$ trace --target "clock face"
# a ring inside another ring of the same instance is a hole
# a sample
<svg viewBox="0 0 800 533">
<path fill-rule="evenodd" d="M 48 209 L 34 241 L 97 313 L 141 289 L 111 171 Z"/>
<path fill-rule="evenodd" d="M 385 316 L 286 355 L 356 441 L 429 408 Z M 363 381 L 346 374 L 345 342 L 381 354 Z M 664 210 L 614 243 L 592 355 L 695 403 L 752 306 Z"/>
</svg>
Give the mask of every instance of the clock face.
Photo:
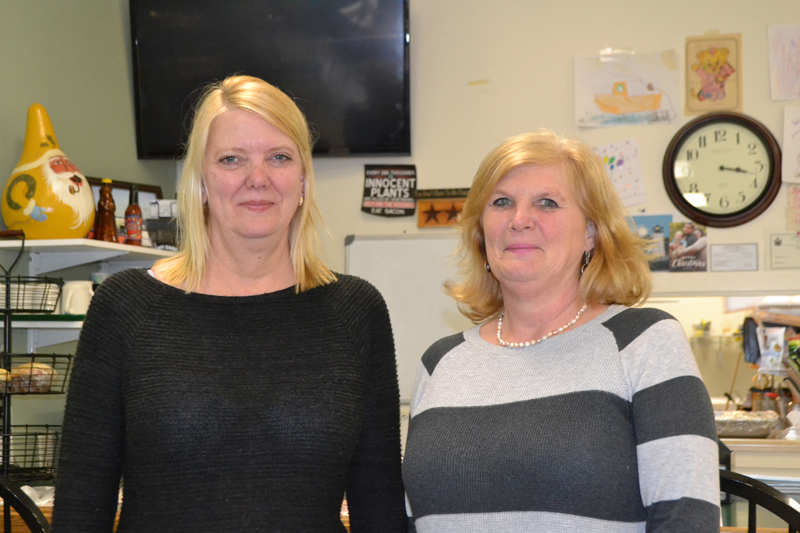
<svg viewBox="0 0 800 533">
<path fill-rule="evenodd" d="M 777 144 L 769 131 L 759 123 L 742 115 L 727 113 L 706 115 L 686 125 L 674 138 L 665 156 L 664 167 L 665 186 L 676 207 L 692 219 L 711 226 L 724 227 L 736 225 L 749 221 L 767 208 L 777 193 L 780 186 L 779 170 L 780 152 Z"/>
</svg>

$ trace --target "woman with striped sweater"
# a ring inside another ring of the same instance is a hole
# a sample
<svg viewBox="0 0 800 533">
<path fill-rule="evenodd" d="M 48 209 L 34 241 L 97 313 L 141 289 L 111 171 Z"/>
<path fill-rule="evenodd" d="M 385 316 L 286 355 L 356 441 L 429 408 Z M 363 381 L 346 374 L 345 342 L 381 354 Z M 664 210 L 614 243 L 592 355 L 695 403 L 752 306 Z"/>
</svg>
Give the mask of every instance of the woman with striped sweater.
<svg viewBox="0 0 800 533">
<path fill-rule="evenodd" d="M 586 144 L 541 130 L 508 139 L 485 158 L 477 173 L 460 219 L 462 279 L 446 286 L 463 311 L 477 325 L 462 333 L 439 340 L 423 355 L 411 404 L 411 418 L 403 469 L 409 517 L 417 533 L 520 532 L 719 532 L 718 452 L 712 407 L 681 325 L 671 316 L 655 309 L 633 308 L 648 297 L 652 283 L 644 250 L 648 244 L 628 230 L 623 207 L 598 158 Z"/>
</svg>

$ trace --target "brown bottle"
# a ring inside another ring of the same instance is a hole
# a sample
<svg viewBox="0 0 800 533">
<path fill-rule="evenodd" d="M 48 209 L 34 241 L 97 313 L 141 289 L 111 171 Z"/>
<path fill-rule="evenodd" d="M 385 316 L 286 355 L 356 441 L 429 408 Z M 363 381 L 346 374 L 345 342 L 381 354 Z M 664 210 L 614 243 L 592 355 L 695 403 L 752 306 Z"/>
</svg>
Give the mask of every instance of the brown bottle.
<svg viewBox="0 0 800 533">
<path fill-rule="evenodd" d="M 111 179 L 102 179 L 96 215 L 94 237 L 95 240 L 118 243 L 115 216 L 115 204 L 112 193 Z"/>
<path fill-rule="evenodd" d="M 140 246 L 142 245 L 142 212 L 138 202 L 138 186 L 132 183 L 130 187 L 129 203 L 126 209 L 125 214 L 126 237 L 125 244 Z"/>
</svg>

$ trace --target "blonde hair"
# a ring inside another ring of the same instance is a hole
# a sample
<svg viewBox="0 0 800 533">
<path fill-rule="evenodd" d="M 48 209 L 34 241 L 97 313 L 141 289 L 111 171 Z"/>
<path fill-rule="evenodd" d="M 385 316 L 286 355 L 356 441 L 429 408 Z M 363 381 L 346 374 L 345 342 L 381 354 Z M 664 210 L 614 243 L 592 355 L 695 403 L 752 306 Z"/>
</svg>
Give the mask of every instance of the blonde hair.
<svg viewBox="0 0 800 533">
<path fill-rule="evenodd" d="M 210 128 L 214 119 L 226 111 L 245 110 L 258 116 L 292 139 L 298 149 L 304 176 L 304 202 L 297 209 L 290 223 L 289 240 L 290 252 L 299 293 L 336 280 L 335 276 L 319 259 L 316 251 L 319 245 L 318 225 L 325 227 L 315 199 L 315 183 L 312 162 L 312 141 L 305 117 L 293 101 L 279 89 L 260 79 L 248 76 L 232 76 L 221 81 L 210 84 L 203 91 L 194 116 L 185 154 L 185 160 L 178 191 L 178 214 L 177 219 L 179 251 L 176 256 L 157 262 L 167 283 L 184 287 L 188 292 L 198 287 L 206 268 L 210 244 L 202 197 L 204 188 L 203 162 Z"/>
<path fill-rule="evenodd" d="M 632 232 L 625 219 L 627 212 L 613 187 L 599 158 L 588 145 L 576 139 L 558 136 L 550 130 L 541 129 L 533 132 L 519 135 L 506 140 L 486 156 L 480 165 L 459 219 L 460 244 L 457 252 L 460 260 L 461 279 L 457 282 L 448 281 L 445 285 L 449 294 L 456 299 L 462 313 L 476 324 L 497 316 L 503 308 L 502 290 L 497 280 L 485 267 L 486 261 L 485 239 L 481 223 L 484 207 L 498 182 L 512 170 L 523 165 L 558 166 L 566 177 L 582 214 L 595 225 L 595 246 L 591 256 L 591 261 L 580 278 L 580 295 L 587 304 L 611 304 L 634 305 L 642 303 L 649 295 L 652 285 L 649 267 L 645 251 L 651 244 Z"/>
</svg>

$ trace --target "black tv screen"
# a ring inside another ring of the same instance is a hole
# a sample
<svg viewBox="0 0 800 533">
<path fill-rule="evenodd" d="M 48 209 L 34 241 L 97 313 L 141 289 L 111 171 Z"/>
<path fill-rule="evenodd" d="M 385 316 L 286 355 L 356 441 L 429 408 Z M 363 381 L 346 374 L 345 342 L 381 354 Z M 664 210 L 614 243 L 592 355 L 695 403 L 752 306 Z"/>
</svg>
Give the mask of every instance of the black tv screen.
<svg viewBox="0 0 800 533">
<path fill-rule="evenodd" d="M 130 0 L 133 75 L 138 157 L 142 159 L 179 157 L 183 151 L 199 87 L 232 74 L 245 74 L 263 78 L 292 97 L 305 115 L 316 138 L 314 155 L 410 155 L 408 36 L 408 0 Z"/>
</svg>

